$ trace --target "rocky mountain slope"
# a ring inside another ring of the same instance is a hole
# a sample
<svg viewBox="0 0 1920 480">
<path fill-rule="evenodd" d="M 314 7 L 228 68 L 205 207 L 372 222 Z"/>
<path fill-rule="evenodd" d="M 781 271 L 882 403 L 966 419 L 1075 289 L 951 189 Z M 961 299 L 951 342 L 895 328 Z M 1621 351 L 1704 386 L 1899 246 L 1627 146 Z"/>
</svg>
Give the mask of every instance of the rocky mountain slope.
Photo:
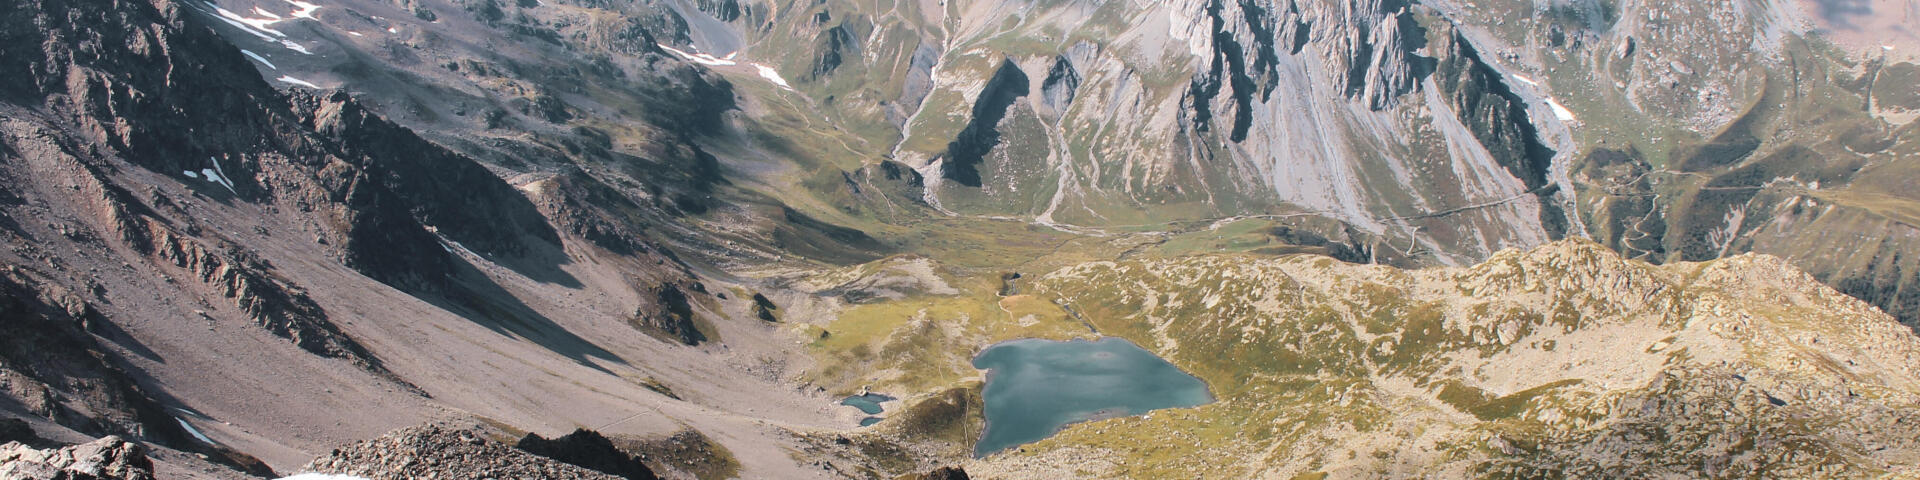
<svg viewBox="0 0 1920 480">
<path fill-rule="evenodd" d="M 276 91 L 249 63 L 252 56 L 215 34 L 196 3 L 117 1 L 10 4 L 0 58 L 24 75 L 10 76 L 3 112 L 4 237 L 7 350 L 7 411 L 43 418 L 90 436 L 113 434 L 197 453 L 255 474 L 299 466 L 320 450 L 413 423 L 445 417 L 502 417 L 523 428 L 611 427 L 613 433 L 638 435 L 675 425 L 725 422 L 714 434 L 751 437 L 771 451 L 778 441 L 757 432 L 768 419 L 818 425 L 830 418 L 807 394 L 785 386 L 773 401 L 759 394 L 751 404 L 783 406 L 773 417 L 743 417 L 723 411 L 752 408 L 725 392 L 765 392 L 778 379 L 744 372 L 801 359 L 773 348 L 761 322 L 716 323 L 751 301 L 706 287 L 683 261 L 649 238 L 641 213 L 664 217 L 679 206 L 645 206 L 611 201 L 592 177 L 546 179 L 517 187 L 473 158 L 442 147 L 374 114 L 344 92 Z M 793 468 L 783 456 L 754 452 L 750 467 L 775 472 Z M 720 399 L 721 410 L 680 401 L 676 398 Z M 573 398 L 573 408 L 556 408 L 552 398 Z"/>
</svg>

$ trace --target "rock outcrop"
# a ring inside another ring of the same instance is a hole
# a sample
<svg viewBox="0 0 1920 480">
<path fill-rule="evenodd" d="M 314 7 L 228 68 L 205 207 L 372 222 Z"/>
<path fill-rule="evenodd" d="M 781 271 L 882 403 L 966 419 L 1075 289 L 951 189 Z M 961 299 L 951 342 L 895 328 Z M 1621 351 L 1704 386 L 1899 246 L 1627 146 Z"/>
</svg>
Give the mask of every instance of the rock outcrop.
<svg viewBox="0 0 1920 480">
<path fill-rule="evenodd" d="M 648 294 L 647 303 L 637 310 L 630 322 L 643 331 L 662 338 L 688 345 L 697 345 L 708 340 L 707 336 L 699 328 L 692 305 L 688 301 L 688 296 L 678 285 L 664 284 L 653 288 Z"/>
<path fill-rule="evenodd" d="M 597 432 L 585 429 L 578 429 L 566 435 L 549 439 L 530 433 L 515 444 L 517 449 L 577 466 L 631 480 L 652 480 L 659 478 L 639 459 L 619 449 L 608 439 Z"/>
<path fill-rule="evenodd" d="M 1000 124 L 1017 101 L 1031 94 L 1030 82 L 1025 73 L 1010 59 L 1003 59 L 974 102 L 968 122 L 953 141 L 948 144 L 941 168 L 942 178 L 969 187 L 983 187 L 982 165 L 988 155 L 1001 141 Z"/>
<path fill-rule="evenodd" d="M 896 478 L 896 480 L 968 480 L 970 478 L 964 469 L 957 467 L 946 466 L 922 473 L 905 475 Z"/>
<path fill-rule="evenodd" d="M 35 449 L 20 443 L 0 444 L 0 478 L 15 480 L 154 480 L 153 465 L 147 456 L 145 447 L 124 440 L 115 436 L 109 436 L 83 444 L 51 449 Z"/>
<path fill-rule="evenodd" d="M 377 438 L 338 448 L 305 465 L 299 471 L 363 477 L 372 480 L 408 480 L 422 478 L 535 478 L 561 480 L 616 480 L 621 478 L 523 451 L 488 439 L 474 431 L 439 425 L 425 425 L 398 430 Z"/>
</svg>

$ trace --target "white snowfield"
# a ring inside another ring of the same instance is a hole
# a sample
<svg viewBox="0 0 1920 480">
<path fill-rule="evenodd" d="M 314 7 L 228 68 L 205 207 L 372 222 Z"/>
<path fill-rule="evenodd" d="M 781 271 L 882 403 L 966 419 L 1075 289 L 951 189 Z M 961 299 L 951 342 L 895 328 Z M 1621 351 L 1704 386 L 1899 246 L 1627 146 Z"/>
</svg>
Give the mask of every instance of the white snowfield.
<svg viewBox="0 0 1920 480">
<path fill-rule="evenodd" d="M 701 53 L 690 53 L 683 51 L 661 44 L 657 45 L 668 51 L 691 61 L 705 65 L 714 66 L 732 66 L 739 64 L 731 59 L 731 55 L 726 59 L 716 58 L 709 54 Z"/>
<path fill-rule="evenodd" d="M 243 48 L 242 53 L 250 58 L 263 64 L 271 69 L 277 70 L 277 66 L 276 66 L 265 58 L 249 50 L 244 50 Z"/>
<path fill-rule="evenodd" d="M 770 67 L 758 64 L 753 64 L 759 74 L 781 88 L 792 90 L 791 86 L 781 77 L 777 71 Z"/>
<path fill-rule="evenodd" d="M 210 1 L 202 1 L 206 6 L 214 10 L 217 18 L 226 23 L 258 37 L 264 41 L 277 43 L 290 50 L 311 55 L 311 51 L 287 38 L 285 33 L 271 27 L 273 25 L 289 19 L 255 6 L 251 12 L 257 17 L 250 17 L 225 9 Z M 313 15 L 321 6 L 295 0 L 288 1 L 298 9 L 289 14 L 294 18 L 317 20 Z"/>
<path fill-rule="evenodd" d="M 176 422 L 184 428 L 190 435 L 204 443 L 212 445 L 217 443 L 206 436 L 185 420 L 176 417 Z"/>
<path fill-rule="evenodd" d="M 734 66 L 741 64 L 733 59 L 739 54 L 736 51 L 724 58 L 718 58 L 706 53 L 690 53 L 662 44 L 656 44 L 661 48 L 683 58 L 703 65 L 714 66 Z M 754 67 L 758 75 L 779 87 L 790 91 L 793 90 L 789 83 L 774 69 L 766 65 L 755 63 L 748 63 L 747 65 Z"/>
<path fill-rule="evenodd" d="M 315 19 L 314 14 L 321 6 L 316 4 L 304 2 L 296 0 L 287 0 L 289 4 L 293 4 L 298 9 L 290 14 L 297 18 Z"/>
<path fill-rule="evenodd" d="M 283 75 L 275 80 L 282 82 L 314 89 L 321 89 L 322 87 L 307 81 L 290 76 Z"/>
<path fill-rule="evenodd" d="M 1577 119 L 1570 110 L 1551 98 L 1547 98 L 1546 102 L 1557 118 L 1564 122 L 1572 122 Z"/>
</svg>

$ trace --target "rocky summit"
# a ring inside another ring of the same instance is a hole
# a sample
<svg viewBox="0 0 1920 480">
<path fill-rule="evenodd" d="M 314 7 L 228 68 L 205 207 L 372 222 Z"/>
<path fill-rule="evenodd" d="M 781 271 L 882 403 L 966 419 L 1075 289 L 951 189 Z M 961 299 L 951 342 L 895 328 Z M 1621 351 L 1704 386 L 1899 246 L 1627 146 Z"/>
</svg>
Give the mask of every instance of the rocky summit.
<svg viewBox="0 0 1920 480">
<path fill-rule="evenodd" d="M 1868 478 L 1913 476 L 1920 458 L 1920 100 L 1920 8 L 1899 1 L 1359 0 L 33 0 L 0 4 L 0 242 L 0 478 L 220 479 L 557 478 Z M 1049 411 L 1011 384 L 1041 363 L 1087 407 Z M 1015 340 L 1021 345 L 1128 345 L 1129 360 L 1092 348 L 975 363 L 982 352 Z M 1001 446 L 1010 417 L 1062 422 Z M 1182 380 L 1180 392 L 1114 388 L 1149 374 Z"/>
</svg>

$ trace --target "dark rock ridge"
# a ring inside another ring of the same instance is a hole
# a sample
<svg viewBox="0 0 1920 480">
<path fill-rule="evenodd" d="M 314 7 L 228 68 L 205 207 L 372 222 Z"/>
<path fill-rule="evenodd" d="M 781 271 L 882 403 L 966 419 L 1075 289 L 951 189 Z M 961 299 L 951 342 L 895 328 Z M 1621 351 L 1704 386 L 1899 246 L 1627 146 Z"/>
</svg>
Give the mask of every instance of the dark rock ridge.
<svg viewBox="0 0 1920 480">
<path fill-rule="evenodd" d="M 752 298 L 753 304 L 752 310 L 756 318 L 769 322 L 779 321 L 774 312 L 780 308 L 762 293 L 755 293 Z"/>
<path fill-rule="evenodd" d="M 0 55 L 11 69 L 32 74 L 9 77 L 9 103 L 44 112 L 56 131 L 72 131 L 99 156 L 119 158 L 163 175 L 212 171 L 225 180 L 203 192 L 312 215 L 307 221 L 339 260 L 377 280 L 407 288 L 435 289 L 451 270 L 451 259 L 427 226 L 440 226 L 448 238 L 497 255 L 522 251 L 522 237 L 551 242 L 554 237 L 523 197 L 473 163 L 368 114 L 341 93 L 317 98 L 297 94 L 290 98 L 267 86 L 235 48 L 194 21 L 186 8 L 170 0 L 154 2 L 39 2 L 6 18 L 4 35 L 11 40 Z"/>
<path fill-rule="evenodd" d="M 903 128 L 914 111 L 918 109 L 932 90 L 934 84 L 932 76 L 933 67 L 939 62 L 941 53 L 936 44 L 923 40 L 915 48 L 904 76 L 900 96 L 896 101 L 890 102 L 887 114 L 889 122 L 897 128 Z"/>
<path fill-rule="evenodd" d="M 969 480 L 969 476 L 961 467 L 944 466 L 933 470 L 921 473 L 904 475 L 896 478 L 896 480 Z"/>
<path fill-rule="evenodd" d="M 1406 0 L 1349 0 L 1329 2 L 1288 1 L 1283 4 L 1246 0 L 1213 0 L 1206 5 L 1212 51 L 1188 89 L 1195 130 L 1210 131 L 1219 118 L 1230 118 L 1229 141 L 1244 142 L 1253 121 L 1253 104 L 1266 101 L 1278 85 L 1280 55 L 1316 54 L 1327 63 L 1334 85 L 1340 86 L 1346 98 L 1360 101 L 1376 111 L 1394 106 L 1401 95 L 1416 90 L 1419 79 L 1431 68 L 1430 61 L 1413 54 L 1424 38 Z M 1229 95 L 1231 112 L 1214 111 L 1215 99 L 1224 93 Z"/>
<path fill-rule="evenodd" d="M 688 345 L 695 345 L 708 340 L 707 336 L 699 329 L 695 321 L 695 315 L 686 295 L 679 286 L 671 284 L 662 284 L 653 288 L 649 295 L 649 303 L 638 308 L 632 321 L 634 325 L 649 333 Z"/>
<path fill-rule="evenodd" d="M 126 371 L 108 362 L 109 355 L 90 330 L 106 330 L 112 328 L 96 310 L 78 294 L 47 283 L 32 272 L 17 266 L 8 266 L 0 271 L 0 392 L 16 400 L 27 412 L 90 435 L 120 435 L 172 445 L 191 445 L 189 437 L 157 401 L 131 380 Z"/>
<path fill-rule="evenodd" d="M 302 467 L 299 471 L 359 476 L 374 480 L 408 480 L 424 478 L 534 478 L 560 480 L 612 480 L 618 477 L 533 454 L 493 441 L 474 431 L 437 425 L 427 425 L 401 429 L 373 439 L 337 448 Z"/>
<path fill-rule="evenodd" d="M 1434 48 L 1441 53 L 1434 75 L 1437 85 L 1460 120 L 1497 163 L 1521 181 L 1528 191 L 1541 199 L 1541 223 L 1550 236 L 1557 239 L 1564 235 L 1568 226 L 1565 213 L 1552 199 L 1558 188 L 1547 178 L 1555 152 L 1541 143 L 1537 129 L 1527 115 L 1525 101 L 1506 84 L 1503 76 L 1486 63 L 1467 39 L 1447 25 L 1441 33 L 1442 43 Z"/>
<path fill-rule="evenodd" d="M 538 209 L 568 236 L 580 238 L 618 255 L 630 255 L 651 252 L 668 253 L 666 249 L 650 241 L 647 229 L 652 223 L 644 208 L 612 187 L 576 168 L 571 168 L 531 186 L 529 195 Z"/>
<path fill-rule="evenodd" d="M 1230 4 L 1223 0 L 1213 0 L 1206 8 L 1214 49 L 1204 72 L 1194 77 L 1188 93 L 1194 114 L 1192 120 L 1197 131 L 1210 131 L 1217 113 L 1212 110 L 1213 100 L 1225 90 L 1231 95 L 1232 127 L 1228 138 L 1234 142 L 1244 141 L 1253 119 L 1254 96 L 1258 95 L 1264 100 L 1277 84 L 1277 62 L 1275 26 L 1276 19 L 1256 3 L 1244 2 Z M 1244 31 L 1247 35 L 1235 35 Z"/>
<path fill-rule="evenodd" d="M 1074 66 L 1071 60 L 1065 56 L 1057 56 L 1049 70 L 1046 78 L 1042 83 L 1041 89 L 1044 105 L 1058 114 L 1063 113 L 1072 103 L 1082 79 L 1081 75 Z"/>
<path fill-rule="evenodd" d="M 968 187 L 979 187 L 983 185 L 979 167 L 987 155 L 1000 141 L 999 123 L 1017 100 L 1030 94 L 1030 83 L 1025 73 L 1010 59 L 1004 59 L 975 101 L 969 122 L 948 146 L 942 166 L 942 177 Z"/>
<path fill-rule="evenodd" d="M 731 22 L 740 18 L 751 10 L 751 4 L 744 6 L 737 0 L 694 0 L 697 9 L 713 16 L 723 22 Z"/>
<path fill-rule="evenodd" d="M 806 80 L 816 80 L 831 74 L 850 58 L 857 58 L 860 53 L 860 32 L 856 32 L 857 24 L 849 22 L 843 22 L 838 25 L 824 29 L 816 36 L 812 50 L 817 53 L 810 65 Z"/>
<path fill-rule="evenodd" d="M 516 447 L 524 451 L 573 465 L 631 480 L 653 480 L 658 478 L 648 467 L 637 458 L 619 449 L 608 439 L 595 431 L 584 429 L 578 429 L 566 435 L 552 439 L 530 433 L 517 442 Z"/>
</svg>

